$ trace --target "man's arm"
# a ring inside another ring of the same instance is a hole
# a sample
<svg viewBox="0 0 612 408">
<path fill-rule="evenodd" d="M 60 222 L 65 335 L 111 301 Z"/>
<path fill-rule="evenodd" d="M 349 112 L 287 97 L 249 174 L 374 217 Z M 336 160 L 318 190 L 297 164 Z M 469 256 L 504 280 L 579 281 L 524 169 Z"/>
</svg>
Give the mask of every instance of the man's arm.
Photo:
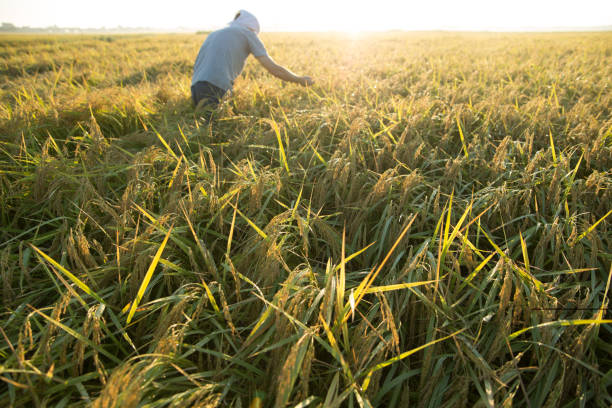
<svg viewBox="0 0 612 408">
<path fill-rule="evenodd" d="M 285 81 L 297 83 L 304 86 L 308 86 L 313 84 L 314 82 L 311 77 L 307 76 L 299 76 L 282 66 L 276 63 L 272 58 L 267 55 L 256 57 L 256 58 L 264 67 L 269 72 L 280 79 Z"/>
</svg>

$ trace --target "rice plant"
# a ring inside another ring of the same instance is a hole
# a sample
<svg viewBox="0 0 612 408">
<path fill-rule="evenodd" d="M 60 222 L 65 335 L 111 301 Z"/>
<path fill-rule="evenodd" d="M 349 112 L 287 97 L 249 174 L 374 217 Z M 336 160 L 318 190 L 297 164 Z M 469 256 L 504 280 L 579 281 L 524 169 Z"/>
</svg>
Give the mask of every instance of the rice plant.
<svg viewBox="0 0 612 408">
<path fill-rule="evenodd" d="M 264 41 L 278 61 L 312 74 L 318 83 L 310 88 L 281 84 L 251 61 L 211 123 L 197 117 L 189 100 L 190 71 L 203 35 L 70 36 L 1 36 L 0 60 L 0 268 L 3 288 L 0 321 L 0 405 L 13 407 L 76 406 L 113 407 L 299 407 L 610 406 L 612 402 L 612 322 L 609 307 L 612 254 L 612 91 L 612 37 L 611 33 L 529 34 L 388 33 L 353 36 L 322 34 L 263 34 Z"/>
</svg>

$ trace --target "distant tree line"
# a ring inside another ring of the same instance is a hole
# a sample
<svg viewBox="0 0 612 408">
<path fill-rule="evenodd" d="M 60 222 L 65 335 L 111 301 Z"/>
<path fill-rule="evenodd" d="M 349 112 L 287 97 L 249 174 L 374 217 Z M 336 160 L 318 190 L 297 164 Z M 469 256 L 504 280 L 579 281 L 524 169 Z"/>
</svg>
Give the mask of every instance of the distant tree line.
<svg viewBox="0 0 612 408">
<path fill-rule="evenodd" d="M 172 30 L 147 27 L 127 27 L 119 26 L 112 28 L 100 27 L 102 28 L 90 28 L 68 27 L 60 27 L 56 25 L 45 27 L 41 27 L 17 26 L 11 23 L 3 22 L 0 26 L 0 33 L 93 33 L 135 33 L 158 32 L 191 32 L 195 31 L 194 29 L 182 28 L 170 29 Z"/>
</svg>

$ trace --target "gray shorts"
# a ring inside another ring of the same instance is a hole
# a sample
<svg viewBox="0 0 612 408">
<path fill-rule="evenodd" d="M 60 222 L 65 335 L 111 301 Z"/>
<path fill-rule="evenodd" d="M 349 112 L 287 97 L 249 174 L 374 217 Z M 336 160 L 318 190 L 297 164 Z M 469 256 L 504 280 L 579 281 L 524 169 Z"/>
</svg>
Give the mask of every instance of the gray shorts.
<svg viewBox="0 0 612 408">
<path fill-rule="evenodd" d="M 212 107 L 216 107 L 219 103 L 220 99 L 225 95 L 226 91 L 216 86 L 209 82 L 205 81 L 200 81 L 191 86 L 192 98 L 193 104 L 197 107 L 201 103 L 208 106 Z"/>
</svg>

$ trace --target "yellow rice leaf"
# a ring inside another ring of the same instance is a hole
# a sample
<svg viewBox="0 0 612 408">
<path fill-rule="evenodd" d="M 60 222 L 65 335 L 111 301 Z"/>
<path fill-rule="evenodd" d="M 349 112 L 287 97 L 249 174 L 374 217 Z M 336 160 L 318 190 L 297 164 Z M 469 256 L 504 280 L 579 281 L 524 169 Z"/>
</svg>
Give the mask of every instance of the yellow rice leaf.
<svg viewBox="0 0 612 408">
<path fill-rule="evenodd" d="M 83 282 L 61 265 L 43 252 L 35 246 L 31 244 L 31 247 L 48 262 L 67 276 L 71 280 L 80 288 L 85 292 L 93 297 L 102 304 L 106 304 L 102 298 L 96 293 L 87 285 Z"/>
<path fill-rule="evenodd" d="M 171 232 L 173 228 L 171 226 L 163 241 L 154 257 L 146 273 L 142 283 L 137 294 L 136 299 L 132 303 L 127 319 L 127 323 L 130 323 L 137 308 L 145 292 L 152 277 L 154 271 L 161 257 L 163 251 L 166 245 Z"/>
<path fill-rule="evenodd" d="M 612 324 L 612 320 L 592 319 L 578 319 L 574 320 L 561 320 L 550 322 L 543 323 L 519 330 L 513 333 L 508 336 L 508 340 L 511 340 L 526 332 L 536 328 L 548 327 L 569 326 L 579 325 L 602 324 Z"/>
<path fill-rule="evenodd" d="M 381 363 L 375 366 L 369 370 L 363 383 L 362 384 L 362 390 L 366 390 L 369 385 L 372 375 L 376 371 L 377 371 L 409 356 L 436 343 L 441 342 L 455 336 L 466 329 L 461 329 L 448 336 L 435 340 L 429 342 L 423 345 L 402 353 L 399 355 Z"/>
<path fill-rule="evenodd" d="M 408 283 L 404 283 L 388 285 L 368 288 L 365 292 L 366 294 L 373 293 L 378 293 L 390 291 L 410 288 L 420 286 L 427 284 L 437 282 L 434 280 L 428 280 L 430 281 L 425 281 Z"/>
</svg>

